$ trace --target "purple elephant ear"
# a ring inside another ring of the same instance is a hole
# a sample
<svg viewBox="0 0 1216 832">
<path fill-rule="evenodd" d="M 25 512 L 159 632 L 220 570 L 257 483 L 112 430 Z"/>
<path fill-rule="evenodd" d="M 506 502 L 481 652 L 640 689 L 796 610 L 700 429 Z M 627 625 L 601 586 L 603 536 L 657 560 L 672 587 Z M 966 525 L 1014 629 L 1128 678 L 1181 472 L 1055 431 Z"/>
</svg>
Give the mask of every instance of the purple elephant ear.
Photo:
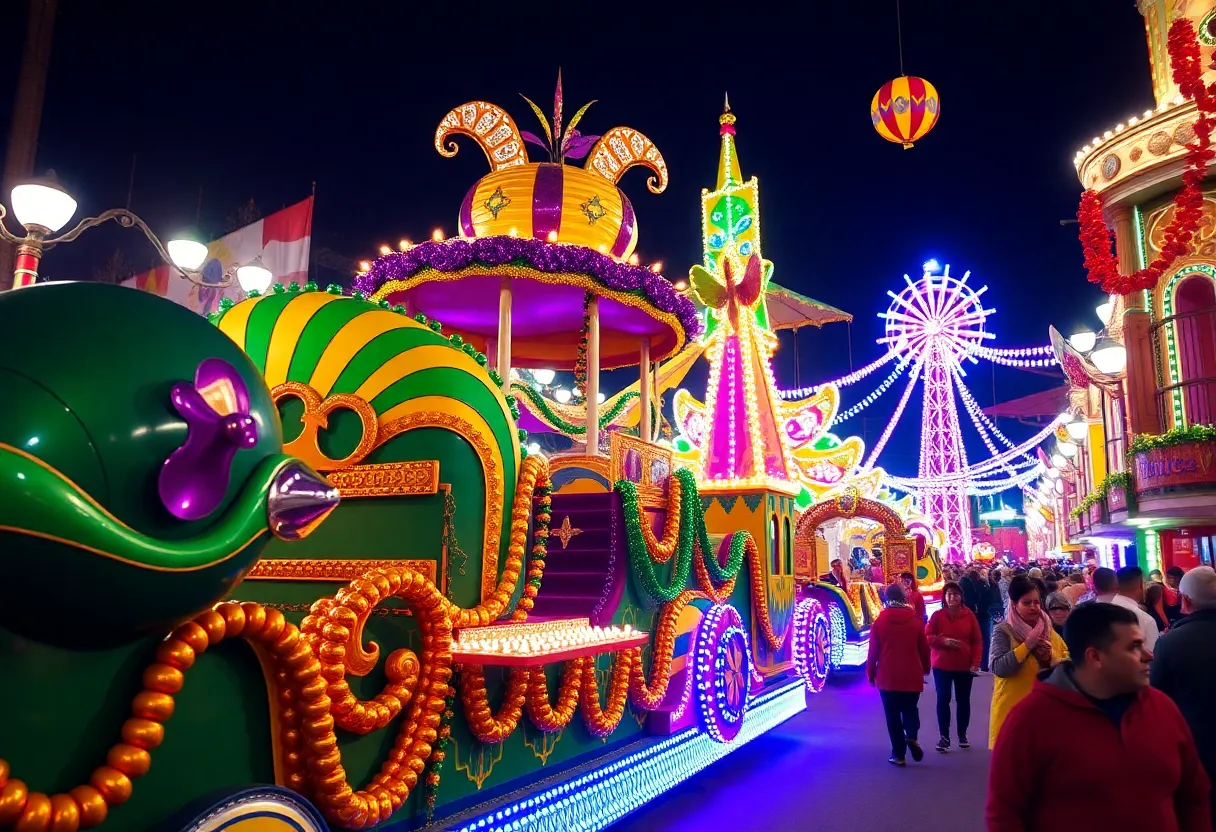
<svg viewBox="0 0 1216 832">
<path fill-rule="evenodd" d="M 214 511 L 222 501 L 230 481 L 232 460 L 239 449 L 254 447 L 258 440 L 257 424 L 250 414 L 248 389 L 236 369 L 222 359 L 210 358 L 199 364 L 193 384 L 182 382 L 173 386 L 170 396 L 172 404 L 187 424 L 187 439 L 164 463 L 158 478 L 158 491 L 163 504 L 176 517 L 189 521 L 203 519 Z"/>
</svg>

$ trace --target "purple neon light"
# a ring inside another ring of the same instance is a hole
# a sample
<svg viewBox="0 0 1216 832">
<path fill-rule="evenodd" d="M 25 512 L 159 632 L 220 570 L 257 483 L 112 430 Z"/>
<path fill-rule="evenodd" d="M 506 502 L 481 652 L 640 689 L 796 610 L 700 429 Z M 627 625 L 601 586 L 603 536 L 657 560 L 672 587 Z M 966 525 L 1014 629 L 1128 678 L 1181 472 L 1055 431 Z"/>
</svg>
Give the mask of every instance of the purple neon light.
<svg viewBox="0 0 1216 832">
<path fill-rule="evenodd" d="M 466 237 L 471 237 L 476 236 L 475 228 L 472 219 L 472 206 L 474 197 L 477 189 L 476 183 L 467 193 L 461 204 L 459 216 L 459 221 L 462 235 Z"/>
<path fill-rule="evenodd" d="M 630 202 L 623 192 L 618 191 L 622 202 L 622 219 L 618 234 L 611 250 L 612 257 L 623 257 L 625 253 L 636 236 L 636 221 L 634 211 Z"/>
<path fill-rule="evenodd" d="M 563 164 L 540 164 L 537 170 L 533 191 L 532 214 L 532 236 L 538 239 L 547 240 L 550 233 L 559 233 L 561 222 L 563 191 L 564 185 Z"/>
</svg>

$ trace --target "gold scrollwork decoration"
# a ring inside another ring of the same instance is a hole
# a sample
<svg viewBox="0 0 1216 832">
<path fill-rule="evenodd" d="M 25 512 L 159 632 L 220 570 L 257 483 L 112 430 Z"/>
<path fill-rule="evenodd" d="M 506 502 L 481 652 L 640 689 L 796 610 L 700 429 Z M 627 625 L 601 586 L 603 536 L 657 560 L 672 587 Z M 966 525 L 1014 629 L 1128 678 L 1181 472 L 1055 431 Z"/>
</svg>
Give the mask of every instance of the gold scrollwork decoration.
<svg viewBox="0 0 1216 832">
<path fill-rule="evenodd" d="M 272 389 L 272 400 L 277 406 L 284 398 L 295 398 L 302 402 L 304 410 L 301 420 L 303 428 L 299 436 L 283 447 L 285 453 L 295 456 L 319 472 L 323 473 L 352 467 L 357 464 L 375 448 L 380 440 L 377 414 L 369 402 L 353 394 L 336 394 L 323 399 L 317 391 L 307 384 L 299 382 L 285 382 Z M 328 418 L 334 412 L 343 409 L 352 411 L 359 417 L 362 424 L 362 433 L 359 444 L 342 460 L 333 460 L 321 450 L 318 443 L 320 431 L 328 428 Z"/>
<path fill-rule="evenodd" d="M 257 564 L 245 578 L 250 580 L 317 581 L 351 582 L 373 569 L 412 569 L 435 584 L 437 571 L 435 560 L 359 559 L 264 559 Z"/>
<path fill-rule="evenodd" d="M 435 495 L 439 490 L 439 460 L 418 460 L 360 465 L 327 474 L 327 479 L 338 489 L 342 499 L 382 497 Z"/>
</svg>

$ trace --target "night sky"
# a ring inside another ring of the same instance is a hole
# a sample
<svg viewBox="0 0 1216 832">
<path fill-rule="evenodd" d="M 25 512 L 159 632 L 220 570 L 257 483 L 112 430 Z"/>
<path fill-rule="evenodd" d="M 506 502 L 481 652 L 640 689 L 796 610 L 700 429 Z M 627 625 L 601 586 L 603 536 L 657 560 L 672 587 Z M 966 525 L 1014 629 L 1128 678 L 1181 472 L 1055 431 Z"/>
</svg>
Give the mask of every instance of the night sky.
<svg viewBox="0 0 1216 832">
<path fill-rule="evenodd" d="M 1100 291 L 1086 282 L 1073 224 L 1080 187 L 1071 161 L 1075 150 L 1096 134 L 1153 105 L 1143 22 L 1132 0 L 1062 0 L 1000 3 L 981 0 L 902 0 L 905 71 L 932 81 L 942 97 L 942 117 L 935 130 L 910 152 L 880 139 L 867 112 L 875 90 L 900 72 L 894 2 L 580 3 L 293 4 L 257 2 L 61 2 L 40 139 L 38 169 L 53 168 L 80 203 L 81 216 L 129 204 L 166 240 L 195 225 L 204 236 L 220 236 L 239 207 L 251 198 L 265 214 L 306 197 L 316 181 L 314 244 L 357 259 L 373 256 L 381 243 L 425 239 L 436 226 L 454 235 L 459 200 L 488 166 L 478 147 L 464 139 L 456 159 L 441 159 L 432 148 L 433 129 L 448 110 L 470 99 L 484 99 L 506 108 L 525 129 L 535 129 L 522 92 L 549 110 L 558 66 L 562 68 L 567 112 L 596 97 L 581 126 L 590 133 L 625 124 L 649 135 L 667 159 L 672 181 L 664 195 L 649 194 L 641 168 L 621 180 L 638 213 L 642 262 L 662 260 L 670 278 L 700 260 L 699 189 L 714 184 L 723 93 L 730 93 L 743 171 L 760 179 L 764 250 L 778 283 L 854 313 L 851 353 L 856 367 L 876 358 L 886 293 L 932 256 L 987 287 L 996 347 L 1046 344 L 1047 326 L 1096 328 Z M 86 279 L 119 248 L 139 271 L 155 256 L 137 232 L 115 228 L 89 231 L 80 241 L 49 253 L 43 273 L 54 279 Z M 802 384 L 848 373 L 850 328 L 841 324 L 799 334 Z M 973 391 L 984 405 L 1057 384 L 1050 378 L 981 364 L 971 374 Z M 24 35 L 22 0 L 8 0 L 0 44 L 0 116 L 7 119 Z M 913 407 L 882 459 L 888 469 L 914 473 L 920 408 Z M 899 397 L 897 389 L 843 429 L 874 440 Z M 778 382 L 793 386 L 789 341 L 778 356 Z M 845 395 L 846 406 L 877 385 L 882 372 Z M 1023 439 L 1029 429 L 1001 421 L 1007 435 Z M 320 271 L 319 282 L 349 281 L 350 275 Z M 977 457 L 983 446 L 968 425 L 968 448 Z"/>
</svg>

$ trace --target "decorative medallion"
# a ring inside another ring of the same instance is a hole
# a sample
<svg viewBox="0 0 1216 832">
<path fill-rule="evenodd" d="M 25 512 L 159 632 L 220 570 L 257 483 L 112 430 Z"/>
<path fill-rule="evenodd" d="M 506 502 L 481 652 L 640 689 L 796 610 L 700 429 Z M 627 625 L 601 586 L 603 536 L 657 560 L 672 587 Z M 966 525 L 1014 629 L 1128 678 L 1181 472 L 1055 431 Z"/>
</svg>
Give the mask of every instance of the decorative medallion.
<svg viewBox="0 0 1216 832">
<path fill-rule="evenodd" d="M 586 202 L 582 203 L 580 207 L 584 214 L 588 219 L 590 225 L 594 225 L 607 214 L 607 210 L 602 206 L 598 195 L 594 195 Z"/>
<path fill-rule="evenodd" d="M 1130 150 L 1129 155 L 1130 160 L 1134 163 L 1139 161 L 1143 154 L 1143 150 L 1139 147 L 1135 147 Z"/>
<path fill-rule="evenodd" d="M 573 527 L 570 521 L 570 517 L 567 514 L 559 528 L 550 533 L 560 539 L 562 546 L 562 550 L 566 549 L 571 539 L 575 536 L 582 533 L 582 530 Z"/>
<path fill-rule="evenodd" d="M 668 461 L 663 458 L 651 459 L 649 476 L 651 484 L 657 487 L 665 487 L 670 476 L 670 469 Z"/>
<path fill-rule="evenodd" d="M 1153 134 L 1148 143 L 1148 149 L 1151 154 L 1155 156 L 1160 156 L 1165 154 L 1169 149 L 1172 144 L 1172 139 L 1170 135 L 1163 131 Z"/>
<path fill-rule="evenodd" d="M 1104 157 L 1101 168 L 1103 177 L 1108 181 L 1114 179 L 1117 175 L 1121 167 L 1121 160 L 1117 154 L 1112 153 Z"/>
<path fill-rule="evenodd" d="M 494 219 L 497 219 L 500 212 L 513 201 L 505 195 L 500 185 L 483 204 L 486 209 L 490 211 Z"/>
<path fill-rule="evenodd" d="M 860 492 L 854 487 L 850 486 L 840 495 L 836 499 L 837 507 L 841 514 L 847 517 L 853 516 L 857 511 L 860 501 Z"/>
<path fill-rule="evenodd" d="M 1183 122 L 1177 126 L 1174 132 L 1173 137 L 1174 142 L 1180 145 L 1187 145 L 1196 140 L 1196 135 L 1194 129 L 1193 124 L 1189 122 Z"/>
</svg>

